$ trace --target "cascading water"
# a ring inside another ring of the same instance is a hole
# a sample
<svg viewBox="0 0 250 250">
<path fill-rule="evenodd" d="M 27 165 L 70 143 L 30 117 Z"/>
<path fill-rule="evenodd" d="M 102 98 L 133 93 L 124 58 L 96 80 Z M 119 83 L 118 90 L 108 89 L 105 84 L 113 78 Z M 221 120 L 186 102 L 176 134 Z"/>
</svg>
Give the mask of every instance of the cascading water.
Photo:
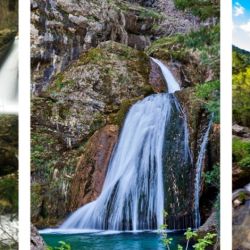
<svg viewBox="0 0 250 250">
<path fill-rule="evenodd" d="M 209 123 L 205 134 L 204 135 L 200 148 L 200 149 L 198 157 L 196 164 L 196 169 L 195 188 L 195 192 L 194 196 L 195 200 L 195 228 L 198 228 L 200 225 L 200 213 L 199 208 L 200 190 L 200 186 L 202 171 L 202 166 L 206 151 L 207 144 L 208 142 L 209 134 L 212 124 L 212 118 Z"/>
<path fill-rule="evenodd" d="M 18 82 L 18 38 L 16 38 L 8 55 L 5 61 L 0 69 L 0 112 L 16 113 L 17 111 L 17 104 Z"/>
<path fill-rule="evenodd" d="M 0 100 L 13 100 L 18 97 L 17 96 L 17 92 L 18 74 L 18 39 L 16 38 L 13 44 L 9 54 L 6 60 L 2 66 L 0 70 Z"/>
<path fill-rule="evenodd" d="M 158 228 L 163 222 L 163 195 L 162 172 L 162 151 L 163 145 L 165 124 L 168 122 L 171 109 L 169 96 L 164 94 L 150 96 L 132 106 L 127 116 L 119 141 L 109 165 L 108 171 L 102 191 L 99 197 L 96 201 L 90 203 L 76 211 L 62 226 L 62 228 L 77 228 L 100 229 L 125 230 L 133 230 Z"/>
<path fill-rule="evenodd" d="M 186 121 L 177 99 L 171 94 L 180 89 L 179 85 L 169 70 L 158 59 L 152 59 L 161 69 L 167 85 L 169 93 L 151 95 L 133 105 L 127 115 L 118 143 L 115 148 L 108 167 L 108 170 L 101 194 L 96 200 L 80 208 L 75 212 L 61 225 L 60 229 L 72 229 L 76 228 L 85 229 L 135 230 L 158 229 L 164 222 L 163 213 L 165 206 L 164 192 L 168 195 L 169 190 L 164 189 L 163 165 L 167 154 L 181 155 L 178 163 L 184 171 L 189 172 L 189 168 L 185 169 L 186 164 L 190 165 L 191 157 L 188 142 L 188 134 Z M 179 149 L 180 153 L 176 153 L 176 148 L 166 146 L 166 139 L 168 134 L 171 134 L 172 116 L 176 117 L 179 125 L 173 130 L 177 130 L 174 136 L 176 144 Z M 176 202 L 181 203 L 182 201 L 178 200 L 179 186 L 175 180 L 178 179 L 174 175 L 172 185 L 175 189 L 173 192 L 177 198 Z M 180 174 L 180 178 L 185 179 L 184 174 Z"/>
</svg>

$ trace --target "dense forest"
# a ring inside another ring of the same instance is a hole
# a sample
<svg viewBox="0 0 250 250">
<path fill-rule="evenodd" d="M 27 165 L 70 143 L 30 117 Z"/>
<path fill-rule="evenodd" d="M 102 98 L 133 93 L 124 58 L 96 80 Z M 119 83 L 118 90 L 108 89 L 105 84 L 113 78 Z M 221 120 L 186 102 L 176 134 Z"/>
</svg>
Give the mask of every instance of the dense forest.
<svg viewBox="0 0 250 250">
<path fill-rule="evenodd" d="M 233 249 L 245 248 L 249 249 L 249 243 L 246 239 L 246 236 L 249 231 L 248 223 L 249 217 L 247 212 L 249 208 L 248 208 L 247 204 L 250 198 L 249 187 L 250 177 L 250 97 L 250 52 L 238 48 L 233 45 L 233 192 L 233 202 L 234 206 L 233 215 Z"/>
</svg>

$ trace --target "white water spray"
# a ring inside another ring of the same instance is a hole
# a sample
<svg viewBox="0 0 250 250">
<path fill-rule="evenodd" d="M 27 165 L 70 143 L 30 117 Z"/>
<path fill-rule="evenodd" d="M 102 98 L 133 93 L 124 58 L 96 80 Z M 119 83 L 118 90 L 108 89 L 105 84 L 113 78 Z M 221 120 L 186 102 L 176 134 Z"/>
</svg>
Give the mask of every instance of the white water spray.
<svg viewBox="0 0 250 250">
<path fill-rule="evenodd" d="M 178 83 L 175 78 L 171 72 L 161 61 L 157 59 L 151 58 L 160 68 L 164 77 L 164 78 L 167 83 L 168 91 L 168 93 L 173 93 L 181 89 Z"/>
<path fill-rule="evenodd" d="M 18 38 L 16 38 L 13 44 L 9 54 L 7 58 L 0 69 L 0 104 L 2 107 L 4 112 L 5 111 L 9 111 L 11 112 L 16 110 L 17 104 L 18 81 Z"/>
<path fill-rule="evenodd" d="M 195 202 L 195 228 L 198 228 L 200 225 L 200 218 L 199 205 L 201 178 L 203 161 L 205 156 L 208 140 L 209 134 L 212 124 L 212 119 L 211 119 L 208 125 L 208 127 L 202 141 L 202 143 L 200 147 L 200 150 L 196 164 L 196 169 L 195 188 L 195 196 L 194 194 Z"/>
</svg>

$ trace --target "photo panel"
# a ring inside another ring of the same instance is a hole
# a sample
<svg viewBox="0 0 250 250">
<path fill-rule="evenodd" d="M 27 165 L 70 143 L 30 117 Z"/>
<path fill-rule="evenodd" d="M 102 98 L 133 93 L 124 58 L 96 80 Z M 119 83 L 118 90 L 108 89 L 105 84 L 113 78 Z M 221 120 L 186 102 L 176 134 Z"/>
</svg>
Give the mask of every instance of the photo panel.
<svg viewBox="0 0 250 250">
<path fill-rule="evenodd" d="M 232 178 L 233 194 L 232 198 L 233 204 L 233 249 L 250 249 L 250 239 L 249 235 L 250 229 L 250 216 L 249 212 L 250 196 L 250 35 L 250 4 L 248 1 L 241 0 L 237 1 L 233 1 L 233 27 L 232 68 L 232 81 L 233 107 L 233 124 L 232 128 L 233 140 L 233 145 L 232 149 L 233 157 L 233 173 Z"/>
<path fill-rule="evenodd" d="M 52 0 L 48 1 L 33 0 L 31 4 L 31 91 L 31 220 L 32 226 L 31 249 L 43 249 L 46 245 L 52 249 L 111 249 L 177 249 L 202 249 L 201 246 L 219 248 L 220 242 L 220 4 L 219 0 L 129 1 L 116 0 L 99 2 L 95 0 L 67 1 Z"/>
<path fill-rule="evenodd" d="M 18 249 L 18 0 L 1 0 L 0 3 L 0 249 Z"/>
</svg>

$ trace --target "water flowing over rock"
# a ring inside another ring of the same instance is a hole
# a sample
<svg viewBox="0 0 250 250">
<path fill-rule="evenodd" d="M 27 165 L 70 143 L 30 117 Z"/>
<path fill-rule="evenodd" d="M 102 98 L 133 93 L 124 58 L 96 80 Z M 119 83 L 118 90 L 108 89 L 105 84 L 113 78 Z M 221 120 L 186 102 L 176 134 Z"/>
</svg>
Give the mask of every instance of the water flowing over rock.
<svg viewBox="0 0 250 250">
<path fill-rule="evenodd" d="M 5 61 L 0 69 L 0 102 L 3 106 L 4 105 L 17 102 L 18 81 L 18 38 L 16 38 Z"/>
<path fill-rule="evenodd" d="M 130 110 L 128 114 L 118 143 L 111 159 L 102 192 L 96 201 L 92 202 L 76 211 L 60 228 L 77 228 L 100 229 L 127 230 L 149 229 L 158 228 L 163 222 L 163 212 L 164 208 L 163 203 L 162 164 L 162 153 L 164 134 L 164 128 L 168 118 L 171 108 L 169 96 L 165 94 L 161 94 L 148 97 L 134 105 Z"/>
<path fill-rule="evenodd" d="M 60 228 L 65 229 L 74 228 L 95 229 L 128 230 L 155 229 L 160 227 L 164 222 L 163 213 L 164 209 L 169 213 L 168 223 L 170 229 L 182 229 L 194 226 L 195 222 L 195 218 L 193 197 L 196 187 L 192 183 L 194 176 L 192 157 L 189 147 L 189 135 L 185 116 L 182 111 L 177 99 L 171 94 L 180 89 L 180 87 L 171 73 L 160 61 L 153 59 L 160 66 L 170 94 L 160 94 L 150 96 L 138 102 L 132 106 L 126 118 L 120 137 L 109 164 L 106 178 L 100 196 L 94 201 L 82 207 L 75 212 L 64 222 Z M 208 133 L 206 133 L 200 154 L 202 159 L 207 144 Z M 185 205 L 180 202 L 185 199 Z"/>
<path fill-rule="evenodd" d="M 207 144 L 208 142 L 210 129 L 212 125 L 212 118 L 208 125 L 208 127 L 205 134 L 204 135 L 202 142 L 200 146 L 200 149 L 198 157 L 196 164 L 196 168 L 195 187 L 195 195 L 194 193 L 195 199 L 195 226 L 197 229 L 200 225 L 201 221 L 200 216 L 199 206 L 200 194 L 201 180 L 203 169 L 202 171 L 203 162 L 205 155 Z"/>
</svg>

